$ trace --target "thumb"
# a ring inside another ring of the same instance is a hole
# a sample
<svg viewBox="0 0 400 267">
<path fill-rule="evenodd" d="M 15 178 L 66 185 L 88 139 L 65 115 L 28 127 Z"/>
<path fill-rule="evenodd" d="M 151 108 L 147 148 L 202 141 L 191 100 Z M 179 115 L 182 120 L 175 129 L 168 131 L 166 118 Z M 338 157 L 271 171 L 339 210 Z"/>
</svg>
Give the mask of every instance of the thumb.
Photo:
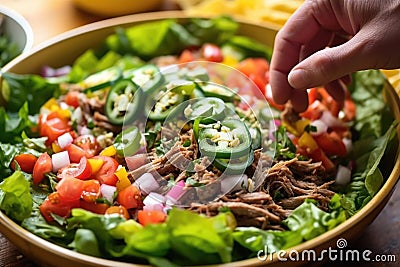
<svg viewBox="0 0 400 267">
<path fill-rule="evenodd" d="M 309 56 L 294 67 L 290 72 L 288 76 L 288 81 L 291 86 L 297 89 L 305 89 L 317 86 L 321 86 L 333 81 L 341 78 L 349 74 L 359 70 L 371 68 L 374 66 L 371 55 L 374 55 L 367 51 L 369 48 L 364 40 L 364 38 L 359 41 L 359 34 L 358 34 L 344 44 L 338 46 L 321 50 Z"/>
</svg>

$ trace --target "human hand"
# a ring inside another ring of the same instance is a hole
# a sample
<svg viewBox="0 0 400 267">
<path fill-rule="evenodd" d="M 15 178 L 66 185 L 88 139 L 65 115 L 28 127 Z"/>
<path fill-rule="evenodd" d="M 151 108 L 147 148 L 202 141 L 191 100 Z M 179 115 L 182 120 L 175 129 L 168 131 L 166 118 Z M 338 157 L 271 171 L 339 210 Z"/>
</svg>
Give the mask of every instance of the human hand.
<svg viewBox="0 0 400 267">
<path fill-rule="evenodd" d="M 392 69 L 400 67 L 400 53 L 397 48 L 400 43 L 400 0 L 306 0 L 302 6 L 296 11 L 276 36 L 270 71 L 270 81 L 274 101 L 278 104 L 283 104 L 290 100 L 296 112 L 303 112 L 308 106 L 307 88 L 318 86 L 324 86 L 334 99 L 342 102 L 345 96 L 344 83 L 350 82 L 349 75 L 356 71 L 367 69 Z"/>
</svg>

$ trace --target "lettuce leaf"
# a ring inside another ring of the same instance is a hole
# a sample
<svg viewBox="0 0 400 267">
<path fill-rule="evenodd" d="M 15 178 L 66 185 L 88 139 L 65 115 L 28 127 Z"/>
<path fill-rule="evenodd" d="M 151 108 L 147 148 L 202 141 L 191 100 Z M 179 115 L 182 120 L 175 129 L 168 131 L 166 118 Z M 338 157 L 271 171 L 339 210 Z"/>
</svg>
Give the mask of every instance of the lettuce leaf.
<svg viewBox="0 0 400 267">
<path fill-rule="evenodd" d="M 5 214 L 15 221 L 20 222 L 31 215 L 33 202 L 32 197 L 30 193 L 30 184 L 25 177 L 23 173 L 19 171 L 15 171 L 11 176 L 7 177 L 4 181 L 0 183 L 0 209 L 5 212 Z"/>
</svg>

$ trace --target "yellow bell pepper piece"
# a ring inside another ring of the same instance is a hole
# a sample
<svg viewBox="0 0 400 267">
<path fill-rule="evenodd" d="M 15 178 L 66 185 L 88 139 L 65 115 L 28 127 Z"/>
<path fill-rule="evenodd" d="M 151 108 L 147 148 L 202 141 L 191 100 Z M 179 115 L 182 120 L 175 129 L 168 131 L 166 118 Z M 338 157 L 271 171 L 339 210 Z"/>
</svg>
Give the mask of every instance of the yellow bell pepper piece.
<svg viewBox="0 0 400 267">
<path fill-rule="evenodd" d="M 116 184 L 117 190 L 118 192 L 130 186 L 131 184 L 131 182 L 128 177 L 128 173 L 125 168 L 126 167 L 120 167 L 115 173 L 116 177 L 117 175 L 118 180 Z"/>
<path fill-rule="evenodd" d="M 57 144 L 59 143 L 53 142 L 52 145 L 52 149 L 54 153 L 57 153 L 62 151 L 62 148 Z"/>
<path fill-rule="evenodd" d="M 295 126 L 296 129 L 299 134 L 302 134 L 303 133 L 305 128 L 309 125 L 310 125 L 310 120 L 306 119 L 302 119 L 297 121 L 296 121 L 294 126 Z"/>
<path fill-rule="evenodd" d="M 300 133 L 298 132 L 296 127 L 292 125 L 288 122 L 284 120 L 281 121 L 283 127 L 284 127 L 291 133 L 296 136 L 300 136 Z"/>
<path fill-rule="evenodd" d="M 92 173 L 92 174 L 96 174 L 100 169 L 104 163 L 105 162 L 101 159 L 95 158 L 97 159 L 89 158 L 88 161 L 91 167 Z"/>
<path fill-rule="evenodd" d="M 308 150 L 310 150 L 307 152 L 311 152 L 318 148 L 318 145 L 312 136 L 312 135 L 307 132 L 303 132 L 303 133 L 300 137 L 298 141 L 298 143 L 300 147 L 304 147 Z"/>
<path fill-rule="evenodd" d="M 100 155 L 105 156 L 107 156 L 112 157 L 116 155 L 116 150 L 114 146 L 112 145 L 110 146 L 109 146 L 103 149 L 100 153 Z"/>
<path fill-rule="evenodd" d="M 57 100 L 55 98 L 51 98 L 42 106 L 52 112 L 54 111 L 58 111 L 60 109 L 60 105 L 59 107 Z"/>
</svg>

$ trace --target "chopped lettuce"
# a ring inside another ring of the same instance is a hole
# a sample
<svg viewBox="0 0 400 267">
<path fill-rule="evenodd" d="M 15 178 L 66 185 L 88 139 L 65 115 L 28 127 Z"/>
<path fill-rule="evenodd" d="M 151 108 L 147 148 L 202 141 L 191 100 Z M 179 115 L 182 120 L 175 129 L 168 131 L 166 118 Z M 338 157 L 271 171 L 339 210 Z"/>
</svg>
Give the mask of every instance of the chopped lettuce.
<svg viewBox="0 0 400 267">
<path fill-rule="evenodd" d="M 0 209 L 4 211 L 7 216 L 16 221 L 20 222 L 31 215 L 33 202 L 32 197 L 30 193 L 30 184 L 25 177 L 23 173 L 19 171 L 15 171 L 11 176 L 7 177 L 4 181 L 0 183 Z"/>
</svg>

